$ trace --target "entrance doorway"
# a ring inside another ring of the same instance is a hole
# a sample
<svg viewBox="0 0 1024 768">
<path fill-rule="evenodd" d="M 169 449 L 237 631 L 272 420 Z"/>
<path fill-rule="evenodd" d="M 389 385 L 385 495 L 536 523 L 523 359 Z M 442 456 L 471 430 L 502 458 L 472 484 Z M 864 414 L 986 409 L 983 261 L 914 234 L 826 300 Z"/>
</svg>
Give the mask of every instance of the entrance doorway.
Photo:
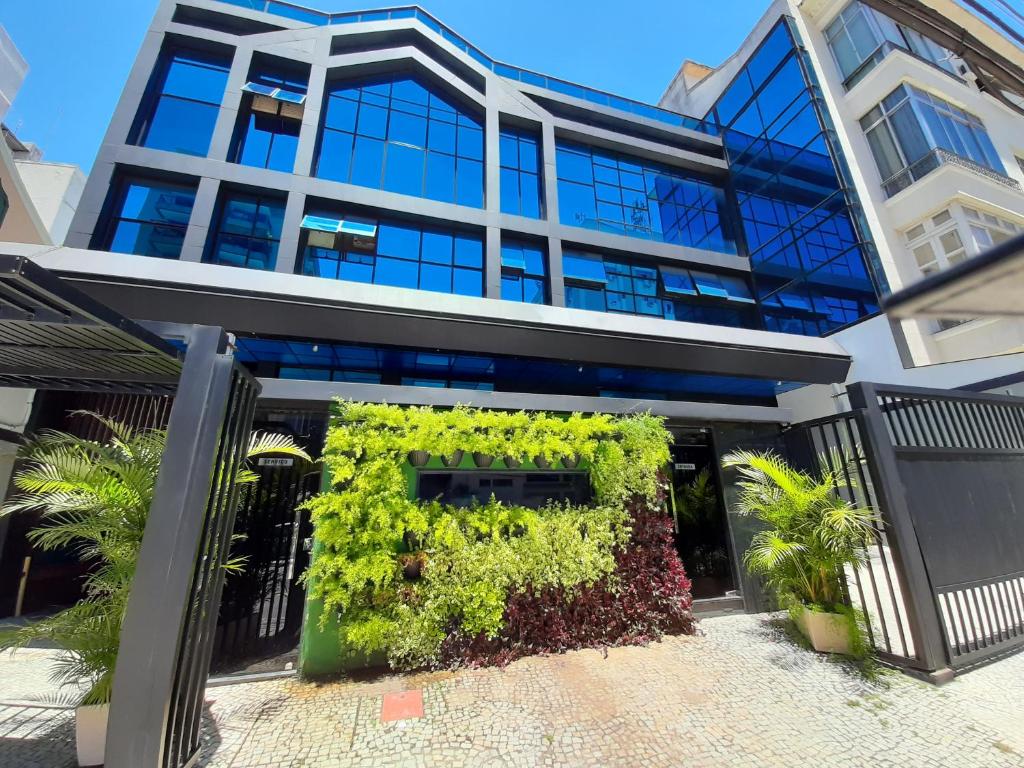
<svg viewBox="0 0 1024 768">
<path fill-rule="evenodd" d="M 729 541 L 729 531 L 720 489 L 720 478 L 710 432 L 707 428 L 669 428 L 675 438 L 672 448 L 671 500 L 676 527 L 676 546 L 692 584 L 692 594 L 695 599 L 721 598 L 736 589 L 736 584 Z"/>
</svg>

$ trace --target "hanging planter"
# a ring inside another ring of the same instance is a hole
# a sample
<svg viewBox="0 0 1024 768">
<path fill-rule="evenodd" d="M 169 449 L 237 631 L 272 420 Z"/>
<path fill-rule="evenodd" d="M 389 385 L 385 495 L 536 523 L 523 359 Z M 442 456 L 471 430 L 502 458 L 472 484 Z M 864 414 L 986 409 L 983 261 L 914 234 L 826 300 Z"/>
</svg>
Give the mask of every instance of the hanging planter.
<svg viewBox="0 0 1024 768">
<path fill-rule="evenodd" d="M 413 553 L 405 554 L 399 556 L 399 562 L 402 567 L 403 576 L 408 580 L 413 581 L 418 580 L 422 575 L 422 571 L 427 559 L 426 553 L 421 551 Z"/>
<path fill-rule="evenodd" d="M 553 460 L 549 460 L 545 457 L 541 455 L 534 456 L 534 463 L 538 469 L 547 470 L 552 469 L 553 465 L 558 462 L 559 457 L 555 457 Z"/>
<path fill-rule="evenodd" d="M 577 468 L 580 462 L 580 457 L 577 453 L 572 456 L 562 456 L 561 462 L 564 468 L 572 470 Z"/>
<path fill-rule="evenodd" d="M 521 467 L 522 461 L 518 459 L 511 456 L 506 456 L 502 459 L 507 469 L 517 469 Z"/>
<path fill-rule="evenodd" d="M 420 467 L 424 466 L 429 462 L 431 455 L 429 451 L 419 450 L 409 451 L 407 458 L 410 464 L 415 467 Z"/>
<path fill-rule="evenodd" d="M 459 449 L 452 452 L 452 454 L 448 456 L 441 456 L 441 460 L 444 466 L 449 468 L 458 466 L 462 461 L 464 454 L 464 450 Z"/>
<path fill-rule="evenodd" d="M 494 456 L 486 453 L 474 452 L 472 456 L 474 463 L 477 468 L 489 468 L 492 464 L 494 460 Z"/>
</svg>

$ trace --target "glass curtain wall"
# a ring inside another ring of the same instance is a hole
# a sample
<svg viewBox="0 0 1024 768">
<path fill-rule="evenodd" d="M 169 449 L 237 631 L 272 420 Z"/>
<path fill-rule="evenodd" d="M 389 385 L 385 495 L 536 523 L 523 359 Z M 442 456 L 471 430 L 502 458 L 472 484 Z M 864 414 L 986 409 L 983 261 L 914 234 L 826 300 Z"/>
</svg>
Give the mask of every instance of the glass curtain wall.
<svg viewBox="0 0 1024 768">
<path fill-rule="evenodd" d="M 251 73 L 240 113 L 239 124 L 229 160 L 241 164 L 289 173 L 293 172 L 305 97 L 308 84 L 308 77 L 265 69 Z"/>
<path fill-rule="evenodd" d="M 484 141 L 482 121 L 444 94 L 412 76 L 395 74 L 357 83 L 337 83 L 327 86 L 315 175 L 321 178 L 482 209 L 484 202 Z"/>
<path fill-rule="evenodd" d="M 216 225 L 211 232 L 207 258 L 210 263 L 270 271 L 274 270 L 283 223 L 285 204 L 283 199 L 230 191 L 222 196 L 215 220 Z"/>
<path fill-rule="evenodd" d="M 526 303 L 545 304 L 550 303 L 550 293 L 547 275 L 547 256 L 543 247 L 535 244 L 509 239 L 503 239 L 501 250 L 502 288 L 502 299 Z"/>
<path fill-rule="evenodd" d="M 107 236 L 103 248 L 115 252 L 174 259 L 179 258 L 196 194 L 195 186 L 137 178 L 126 178 L 117 181 L 113 211 L 106 226 Z"/>
<path fill-rule="evenodd" d="M 257 375 L 290 379 L 350 382 L 526 393 L 719 402 L 775 406 L 777 393 L 796 387 L 799 383 L 622 366 L 609 366 L 502 355 L 485 355 L 453 351 L 333 343 L 313 340 L 258 338 L 237 336 L 238 360 L 256 370 Z"/>
<path fill-rule="evenodd" d="M 500 196 L 502 212 L 532 218 L 544 218 L 541 187 L 542 182 L 539 140 L 537 135 L 520 129 L 505 127 L 500 130 Z"/>
<path fill-rule="evenodd" d="M 483 296 L 483 241 L 479 235 L 390 220 L 375 222 L 376 232 L 373 238 L 336 238 L 335 246 L 330 248 L 312 244 L 309 232 L 305 237 L 305 248 L 301 266 L 301 274 L 340 280 L 479 297 Z M 328 218 L 335 217 L 335 213 L 318 211 L 311 216 Z"/>
<path fill-rule="evenodd" d="M 877 311 L 877 294 L 866 264 L 871 244 L 861 236 L 856 220 L 859 211 L 852 189 L 843 182 L 845 168 L 838 168 L 819 106 L 786 17 L 779 21 L 719 99 L 711 113 L 722 127 L 731 178 L 742 222 L 742 234 L 750 258 L 756 293 L 767 330 L 822 336 Z"/>
<path fill-rule="evenodd" d="M 979 118 L 933 95 L 908 84 L 902 84 L 860 120 L 878 167 L 886 194 L 892 196 L 932 171 L 948 159 L 939 150 L 998 174 L 1005 175 L 1005 170 L 983 124 Z"/>
<path fill-rule="evenodd" d="M 183 48 L 164 48 L 132 131 L 131 143 L 151 148 L 199 156 L 207 154 L 224 92 L 231 63 L 231 57 Z"/>
<path fill-rule="evenodd" d="M 723 275 L 679 267 L 609 257 L 598 254 L 567 250 L 563 254 L 563 268 L 566 306 L 595 311 L 645 315 L 667 319 L 737 327 L 760 328 L 751 291 L 745 279 L 734 275 Z"/>
<path fill-rule="evenodd" d="M 558 176 L 559 216 L 562 224 L 727 253 L 736 253 L 736 247 L 723 188 L 709 181 L 651 161 L 559 139 L 556 143 L 556 165 Z"/>
</svg>

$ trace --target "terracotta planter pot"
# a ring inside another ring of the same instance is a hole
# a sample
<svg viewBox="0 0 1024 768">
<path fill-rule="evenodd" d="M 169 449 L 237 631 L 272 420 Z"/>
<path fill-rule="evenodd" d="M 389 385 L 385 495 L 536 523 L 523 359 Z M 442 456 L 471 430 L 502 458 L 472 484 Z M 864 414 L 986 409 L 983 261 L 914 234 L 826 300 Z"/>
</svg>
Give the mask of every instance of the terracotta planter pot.
<svg viewBox="0 0 1024 768">
<path fill-rule="evenodd" d="M 427 451 L 418 450 L 409 452 L 408 456 L 408 460 L 411 465 L 415 467 L 420 467 L 425 466 L 429 461 L 432 455 Z"/>
<path fill-rule="evenodd" d="M 76 708 L 75 714 L 76 720 L 76 742 L 77 760 L 79 766 L 99 766 L 104 763 L 105 751 L 105 744 L 109 711 L 109 703 L 100 705 L 82 705 Z"/>
<path fill-rule="evenodd" d="M 507 469 L 518 469 L 523 464 L 520 460 L 510 456 L 506 456 L 502 459 Z"/>
<path fill-rule="evenodd" d="M 462 461 L 464 454 L 464 450 L 456 450 L 449 456 L 441 456 L 442 464 L 446 467 L 457 467 Z"/>
<path fill-rule="evenodd" d="M 574 469 L 578 467 L 580 460 L 579 455 L 575 455 L 571 457 L 563 456 L 561 462 L 564 468 L 569 469 Z"/>
<path fill-rule="evenodd" d="M 477 468 L 489 468 L 492 464 L 494 460 L 494 456 L 489 454 L 474 452 L 472 456 L 474 463 Z"/>
<path fill-rule="evenodd" d="M 796 616 L 796 623 L 801 632 L 808 640 L 816 651 L 826 653 L 835 653 L 849 655 L 852 651 L 850 618 L 842 614 L 828 613 L 809 610 L 806 606 L 802 606 L 801 612 Z"/>
</svg>

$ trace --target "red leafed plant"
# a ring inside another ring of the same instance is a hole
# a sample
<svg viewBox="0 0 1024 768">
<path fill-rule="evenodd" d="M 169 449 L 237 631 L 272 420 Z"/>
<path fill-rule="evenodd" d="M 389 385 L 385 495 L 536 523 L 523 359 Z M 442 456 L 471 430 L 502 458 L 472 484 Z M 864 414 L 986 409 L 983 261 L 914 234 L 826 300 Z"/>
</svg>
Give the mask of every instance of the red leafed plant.
<svg viewBox="0 0 1024 768">
<path fill-rule="evenodd" d="M 692 614 L 691 584 L 675 549 L 671 518 L 638 500 L 630 505 L 632 533 L 628 544 L 616 553 L 616 567 L 612 576 L 577 590 L 567 599 L 563 589 L 549 588 L 536 590 L 528 585 L 523 591 L 510 596 L 504 615 L 503 627 L 496 637 L 489 639 L 483 634 L 471 637 L 456 630 L 451 631 L 441 646 L 440 661 L 441 666 L 473 666 L 504 665 L 527 655 L 554 653 L 583 648 L 646 644 L 667 634 L 692 634 L 695 630 L 695 620 Z"/>
</svg>

